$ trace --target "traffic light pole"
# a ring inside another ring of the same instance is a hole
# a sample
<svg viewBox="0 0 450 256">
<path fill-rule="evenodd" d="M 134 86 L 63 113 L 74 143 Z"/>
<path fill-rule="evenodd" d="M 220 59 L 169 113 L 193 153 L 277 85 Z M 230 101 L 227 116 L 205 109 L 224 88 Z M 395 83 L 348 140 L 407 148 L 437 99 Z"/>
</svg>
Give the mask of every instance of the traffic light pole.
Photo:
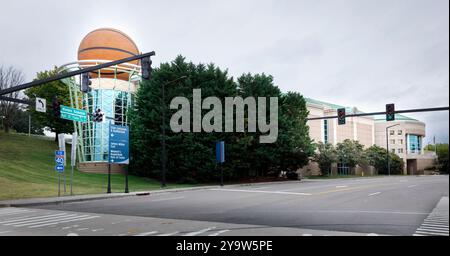
<svg viewBox="0 0 450 256">
<path fill-rule="evenodd" d="M 0 91 L 0 96 L 14 92 L 30 88 L 36 86 L 66 78 L 81 74 L 95 71 L 112 66 L 144 58 L 156 55 L 154 51 L 148 53 L 137 55 L 130 57 L 110 62 L 90 67 L 85 68 L 78 70 L 57 75 L 56 76 L 34 81 L 17 86 L 6 89 Z"/>
<path fill-rule="evenodd" d="M 450 107 L 439 107 L 435 108 L 426 108 L 416 109 L 400 110 L 396 110 L 395 113 L 396 114 L 410 113 L 425 112 L 444 111 L 448 111 Z M 360 113 L 356 114 L 346 114 L 345 117 L 350 117 L 369 116 L 384 115 L 386 114 L 385 110 L 384 112 Z M 338 114 L 335 116 L 331 116 L 319 117 L 309 118 L 306 120 L 310 121 L 317 120 L 332 119 L 339 118 Z"/>
</svg>

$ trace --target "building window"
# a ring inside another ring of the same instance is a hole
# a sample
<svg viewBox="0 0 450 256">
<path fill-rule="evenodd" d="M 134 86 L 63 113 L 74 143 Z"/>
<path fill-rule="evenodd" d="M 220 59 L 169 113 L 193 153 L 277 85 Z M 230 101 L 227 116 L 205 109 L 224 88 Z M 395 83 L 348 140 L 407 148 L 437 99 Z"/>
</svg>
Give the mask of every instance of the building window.
<svg viewBox="0 0 450 256">
<path fill-rule="evenodd" d="M 390 142 L 390 144 L 395 144 L 395 139 L 391 139 Z"/>
<path fill-rule="evenodd" d="M 390 135 L 395 135 L 395 131 L 393 130 L 391 130 L 390 133 Z"/>
<path fill-rule="evenodd" d="M 391 151 L 394 155 L 396 153 L 395 149 L 391 149 Z"/>
<path fill-rule="evenodd" d="M 415 135 L 411 135 L 407 136 L 409 137 L 408 141 L 409 145 L 408 150 L 409 148 L 409 153 L 416 154 L 420 154 L 421 150 L 421 136 Z"/>
<path fill-rule="evenodd" d="M 401 148 L 398 149 L 398 154 L 403 154 L 403 149 Z"/>
<path fill-rule="evenodd" d="M 328 143 L 328 120 L 324 120 L 324 142 L 325 144 Z"/>
<path fill-rule="evenodd" d="M 398 142 L 401 146 L 403 143 L 403 139 L 399 139 Z"/>
<path fill-rule="evenodd" d="M 402 133 L 403 135 L 402 130 L 398 130 L 398 135 L 402 135 Z"/>
</svg>

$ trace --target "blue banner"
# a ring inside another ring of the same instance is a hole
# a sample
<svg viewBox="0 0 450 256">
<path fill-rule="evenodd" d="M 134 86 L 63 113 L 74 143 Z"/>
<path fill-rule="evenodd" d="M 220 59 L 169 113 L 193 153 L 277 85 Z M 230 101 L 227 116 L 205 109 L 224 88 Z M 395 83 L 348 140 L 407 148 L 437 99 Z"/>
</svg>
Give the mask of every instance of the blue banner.
<svg viewBox="0 0 450 256">
<path fill-rule="evenodd" d="M 109 163 L 120 164 L 129 164 L 129 127 L 127 126 L 110 125 L 109 148 Z"/>
<path fill-rule="evenodd" d="M 220 141 L 216 143 L 216 162 L 219 163 L 224 163 L 225 161 L 225 145 L 224 141 Z"/>
</svg>

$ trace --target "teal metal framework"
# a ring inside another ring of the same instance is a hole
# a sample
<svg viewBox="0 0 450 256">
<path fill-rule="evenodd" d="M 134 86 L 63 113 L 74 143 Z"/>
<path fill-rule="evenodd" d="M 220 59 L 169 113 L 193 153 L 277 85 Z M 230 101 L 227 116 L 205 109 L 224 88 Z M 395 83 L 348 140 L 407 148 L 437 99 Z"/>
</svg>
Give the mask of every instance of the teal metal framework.
<svg viewBox="0 0 450 256">
<path fill-rule="evenodd" d="M 101 109 L 105 113 L 103 122 L 94 122 L 89 114 L 87 123 L 73 122 L 74 128 L 78 135 L 78 158 L 80 162 L 87 163 L 106 163 L 108 159 L 109 129 L 110 122 L 116 125 L 129 125 L 128 111 L 133 105 L 135 92 L 141 80 L 141 67 L 137 65 L 127 63 L 123 63 L 118 65 L 102 69 L 97 71 L 97 78 L 91 79 L 93 89 L 88 93 L 82 93 L 80 90 L 80 76 L 66 78 L 61 80 L 69 87 L 70 97 L 70 107 L 85 110 L 89 113 L 94 113 L 97 109 Z M 61 72 L 69 72 L 109 62 L 109 60 L 86 60 L 67 64 L 58 69 Z M 118 79 L 118 74 L 128 73 L 129 77 L 128 81 Z M 108 72 L 108 77 L 102 77 L 102 72 Z M 115 75 L 111 78 L 111 72 Z"/>
</svg>

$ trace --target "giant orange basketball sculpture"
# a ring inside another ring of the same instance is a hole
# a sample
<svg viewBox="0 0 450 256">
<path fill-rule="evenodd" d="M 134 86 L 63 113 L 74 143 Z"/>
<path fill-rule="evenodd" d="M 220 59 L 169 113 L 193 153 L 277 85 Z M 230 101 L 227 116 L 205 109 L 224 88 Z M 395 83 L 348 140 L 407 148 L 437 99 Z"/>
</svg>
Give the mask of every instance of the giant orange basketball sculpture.
<svg viewBox="0 0 450 256">
<path fill-rule="evenodd" d="M 118 30 L 110 28 L 102 28 L 93 31 L 86 35 L 80 44 L 78 51 L 78 60 L 83 62 L 82 66 L 92 66 L 99 63 L 94 62 L 90 62 L 90 60 L 103 60 L 113 61 L 133 56 L 139 54 L 139 51 L 136 45 L 131 38 L 124 33 Z M 98 78 L 99 72 L 102 78 L 112 78 L 116 75 L 119 80 L 129 80 L 129 74 L 124 72 L 114 72 L 113 67 L 110 68 L 103 69 L 98 72 L 93 72 L 90 74 L 92 78 Z M 138 65 L 139 61 L 131 61 L 130 64 Z M 123 65 L 118 65 L 122 68 L 126 67 Z"/>
<path fill-rule="evenodd" d="M 93 172 L 106 173 L 109 169 L 109 139 L 110 125 L 129 126 L 130 122 L 128 112 L 133 107 L 134 97 L 141 79 L 141 69 L 139 61 L 133 61 L 91 72 L 90 91 L 81 92 L 81 77 L 76 76 L 62 80 L 69 87 L 70 107 L 84 110 L 89 114 L 87 123 L 74 122 L 74 127 L 78 135 L 78 155 L 79 162 L 78 169 L 83 172 Z M 78 51 L 78 61 L 69 63 L 60 67 L 60 72 L 70 72 L 140 54 L 138 48 L 131 38 L 119 30 L 108 28 L 101 28 L 88 33 L 81 41 Z M 126 164 L 126 161 L 112 163 L 111 168 L 112 173 L 124 171 L 122 164 Z M 91 115 L 100 111 L 104 113 L 103 122 L 99 122 Z"/>
</svg>

